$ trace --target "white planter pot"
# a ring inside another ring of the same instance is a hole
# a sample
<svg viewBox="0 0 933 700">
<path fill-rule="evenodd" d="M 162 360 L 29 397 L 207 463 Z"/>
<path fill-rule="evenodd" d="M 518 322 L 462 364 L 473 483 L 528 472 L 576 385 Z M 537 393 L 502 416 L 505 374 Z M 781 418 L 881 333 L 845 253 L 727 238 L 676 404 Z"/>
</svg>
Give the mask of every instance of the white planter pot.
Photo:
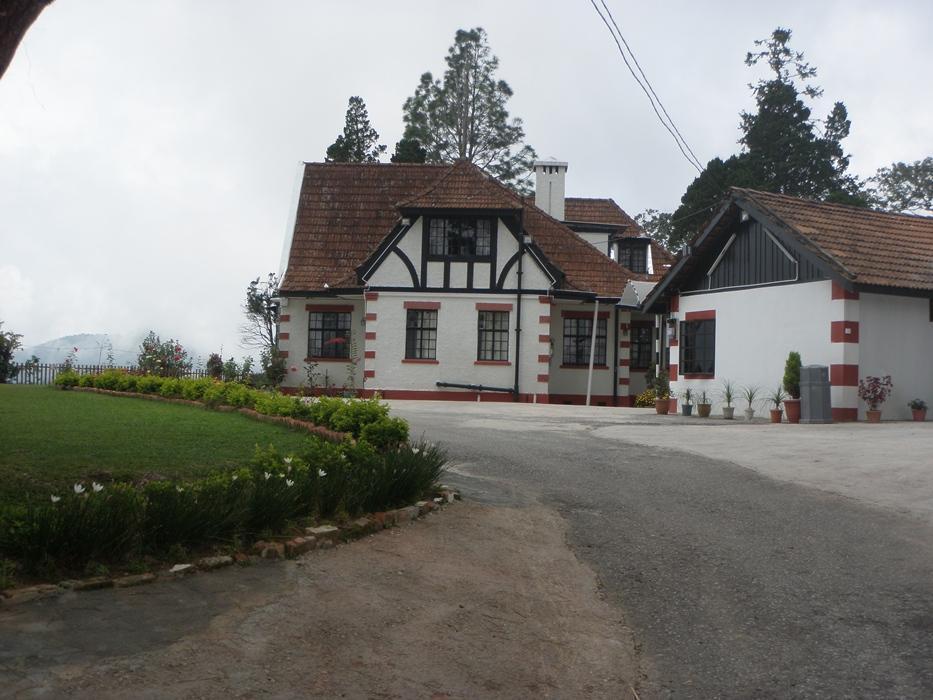
<svg viewBox="0 0 933 700">
<path fill-rule="evenodd" d="M 751 421 L 754 417 L 755 413 L 755 409 L 749 408 L 748 408 L 744 410 L 744 414 L 747 421 Z"/>
</svg>

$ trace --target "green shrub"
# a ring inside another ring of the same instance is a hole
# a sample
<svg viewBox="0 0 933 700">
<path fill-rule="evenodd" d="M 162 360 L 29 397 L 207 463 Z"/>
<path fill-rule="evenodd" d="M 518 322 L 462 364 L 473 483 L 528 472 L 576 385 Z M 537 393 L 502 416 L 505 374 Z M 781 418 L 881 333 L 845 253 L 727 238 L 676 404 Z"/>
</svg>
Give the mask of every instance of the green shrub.
<svg viewBox="0 0 933 700">
<path fill-rule="evenodd" d="M 78 374 L 72 370 L 67 370 L 58 373 L 55 378 L 54 384 L 64 389 L 71 388 L 79 384 L 80 378 Z"/>
<path fill-rule="evenodd" d="M 97 375 L 94 381 L 94 386 L 100 389 L 109 390 L 119 390 L 120 381 L 122 376 L 126 376 L 124 373 L 116 370 L 107 370 Z"/>
<path fill-rule="evenodd" d="M 794 399 L 799 399 L 800 395 L 800 381 L 801 359 L 799 352 L 791 351 L 788 355 L 785 365 L 785 371 L 783 377 L 783 389 Z"/>
<path fill-rule="evenodd" d="M 160 390 L 164 381 L 162 377 L 155 375 L 144 375 L 137 378 L 137 391 L 143 393 L 156 394 L 160 393 Z"/>
<path fill-rule="evenodd" d="M 209 378 L 202 378 L 198 379 L 188 379 L 182 380 L 181 394 L 183 398 L 192 401 L 198 401 L 202 400 L 206 391 L 213 386 L 215 382 Z"/>
<path fill-rule="evenodd" d="M 256 402 L 258 398 L 264 392 L 258 392 L 243 384 L 238 383 L 234 383 L 227 386 L 225 398 L 228 405 L 239 407 L 254 408 Z"/>
<path fill-rule="evenodd" d="M 325 425 L 336 431 L 349 433 L 358 438 L 361 434 L 362 428 L 366 425 L 380 421 L 388 417 L 388 406 L 375 399 L 359 399 L 355 400 L 340 401 L 340 406 L 330 417 L 329 422 Z"/>
<path fill-rule="evenodd" d="M 159 390 L 160 395 L 166 398 L 177 398 L 181 397 L 182 391 L 182 380 L 174 378 L 163 378 L 161 386 Z"/>
<path fill-rule="evenodd" d="M 424 496 L 436 487 L 442 475 L 447 458 L 445 452 L 436 446 L 421 441 L 413 445 L 404 445 L 383 455 L 380 461 L 379 468 L 373 475 L 362 509 L 369 512 L 385 510 L 405 504 Z"/>
<path fill-rule="evenodd" d="M 655 407 L 656 395 L 654 389 L 650 388 L 638 395 L 637 394 L 634 404 L 635 407 Z"/>
<path fill-rule="evenodd" d="M 297 399 L 273 392 L 269 393 L 265 392 L 257 392 L 254 405 L 255 410 L 261 414 L 273 416 L 292 416 L 301 409 L 297 406 Z"/>
<path fill-rule="evenodd" d="M 214 407 L 226 404 L 226 394 L 228 385 L 223 382 L 214 382 L 205 391 L 201 399 L 207 406 Z"/>
<path fill-rule="evenodd" d="M 87 375 L 80 375 L 78 382 L 78 386 L 87 388 L 88 387 L 95 387 L 95 375 Z"/>
<path fill-rule="evenodd" d="M 384 452 L 394 449 L 407 442 L 409 435 L 409 426 L 406 420 L 396 417 L 384 416 L 376 421 L 363 426 L 360 432 L 360 439 L 372 445 L 377 451 Z"/>
<path fill-rule="evenodd" d="M 341 398 L 322 396 L 307 404 L 309 413 L 308 416 L 309 420 L 319 426 L 328 427 L 332 427 L 332 416 L 337 412 L 343 408 L 344 402 Z"/>
</svg>

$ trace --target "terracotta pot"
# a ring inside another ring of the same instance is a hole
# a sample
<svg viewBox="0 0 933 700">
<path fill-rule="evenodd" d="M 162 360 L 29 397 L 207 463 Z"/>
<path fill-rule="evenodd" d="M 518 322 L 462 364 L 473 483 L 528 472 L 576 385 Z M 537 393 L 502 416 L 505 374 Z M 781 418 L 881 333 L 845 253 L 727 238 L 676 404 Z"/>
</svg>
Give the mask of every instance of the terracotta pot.
<svg viewBox="0 0 933 700">
<path fill-rule="evenodd" d="M 779 408 L 777 409 L 770 409 L 770 423 L 781 423 L 783 415 L 783 410 Z"/>
<path fill-rule="evenodd" d="M 706 403 L 697 404 L 697 410 L 698 416 L 702 418 L 706 418 L 710 416 L 711 412 L 712 404 Z"/>
<path fill-rule="evenodd" d="M 685 404 L 681 406 L 681 411 L 683 416 L 691 416 L 692 414 L 693 404 Z"/>
<path fill-rule="evenodd" d="M 660 415 L 666 415 L 669 413 L 669 409 L 670 405 L 669 400 L 665 398 L 666 399 L 656 399 L 655 404 L 656 413 Z"/>
<path fill-rule="evenodd" d="M 912 409 L 913 420 L 918 422 L 922 422 L 926 420 L 927 408 L 923 408 L 921 409 Z"/>
<path fill-rule="evenodd" d="M 866 416 L 867 422 L 872 423 L 880 423 L 881 417 L 881 410 L 866 410 Z"/>
<path fill-rule="evenodd" d="M 788 423 L 798 424 L 800 420 L 801 408 L 801 403 L 800 399 L 794 399 L 785 399 L 784 406 Z"/>
<path fill-rule="evenodd" d="M 753 420 L 755 413 L 755 409 L 751 408 L 747 408 L 744 410 L 744 414 L 747 421 L 749 421 Z"/>
<path fill-rule="evenodd" d="M 734 415 L 735 407 L 733 406 L 723 406 L 722 410 L 723 412 L 723 419 L 730 420 L 734 419 Z"/>
</svg>

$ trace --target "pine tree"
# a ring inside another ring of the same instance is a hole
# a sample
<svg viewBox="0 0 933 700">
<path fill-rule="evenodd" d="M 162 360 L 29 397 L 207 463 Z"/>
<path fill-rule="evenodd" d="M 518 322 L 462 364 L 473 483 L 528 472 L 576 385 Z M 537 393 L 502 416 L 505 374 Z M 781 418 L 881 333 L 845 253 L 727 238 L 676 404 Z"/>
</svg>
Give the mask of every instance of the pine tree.
<svg viewBox="0 0 933 700">
<path fill-rule="evenodd" d="M 535 153 L 531 146 L 523 145 L 524 133 L 522 119 L 510 118 L 506 105 L 513 92 L 506 82 L 495 77 L 500 62 L 491 52 L 485 31 L 480 27 L 468 30 L 458 30 L 446 58 L 447 68 L 442 79 L 437 79 L 429 72 L 423 74 L 413 96 L 407 99 L 403 107 L 406 127 L 403 140 L 417 140 L 426 151 L 426 163 L 444 163 L 466 160 L 486 170 L 501 181 L 523 192 L 529 191 L 529 180 Z"/>
<path fill-rule="evenodd" d="M 427 156 L 427 151 L 416 138 L 403 138 L 396 143 L 395 151 L 390 160 L 394 163 L 425 163 Z"/>
<path fill-rule="evenodd" d="M 355 96 L 349 98 L 345 119 L 344 131 L 326 151 L 326 162 L 372 163 L 378 162 L 380 155 L 386 151 L 386 146 L 378 144 L 379 134 L 372 126 L 369 120 L 367 108 L 362 98 Z"/>
</svg>

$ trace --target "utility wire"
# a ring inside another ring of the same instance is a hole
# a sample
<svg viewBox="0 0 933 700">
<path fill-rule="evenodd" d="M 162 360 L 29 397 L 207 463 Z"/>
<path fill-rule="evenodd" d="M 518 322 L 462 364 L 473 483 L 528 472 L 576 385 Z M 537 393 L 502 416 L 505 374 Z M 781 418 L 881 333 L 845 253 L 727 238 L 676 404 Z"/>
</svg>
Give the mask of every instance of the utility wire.
<svg viewBox="0 0 933 700">
<path fill-rule="evenodd" d="M 627 68 L 648 98 L 653 110 L 661 123 L 674 139 L 677 146 L 684 157 L 698 172 L 703 173 L 703 168 L 694 155 L 691 159 L 692 152 L 685 142 L 681 143 L 682 136 L 678 137 L 679 131 L 675 132 L 676 126 L 672 130 L 673 121 L 670 126 L 661 115 L 652 95 L 653 90 L 649 91 L 635 72 L 631 65 L 620 41 L 609 22 L 600 10 L 595 0 L 589 1 L 609 31 Z M 691 155 L 687 154 L 689 150 Z"/>
<path fill-rule="evenodd" d="M 604 0 L 600 0 L 601 3 L 613 25 L 619 38 L 627 49 L 631 58 L 648 88 L 665 116 L 685 147 L 692 157 L 695 164 L 702 170 L 702 164 L 688 144 L 664 106 L 644 72 L 637 59 L 633 51 L 625 39 L 609 8 Z"/>
</svg>

